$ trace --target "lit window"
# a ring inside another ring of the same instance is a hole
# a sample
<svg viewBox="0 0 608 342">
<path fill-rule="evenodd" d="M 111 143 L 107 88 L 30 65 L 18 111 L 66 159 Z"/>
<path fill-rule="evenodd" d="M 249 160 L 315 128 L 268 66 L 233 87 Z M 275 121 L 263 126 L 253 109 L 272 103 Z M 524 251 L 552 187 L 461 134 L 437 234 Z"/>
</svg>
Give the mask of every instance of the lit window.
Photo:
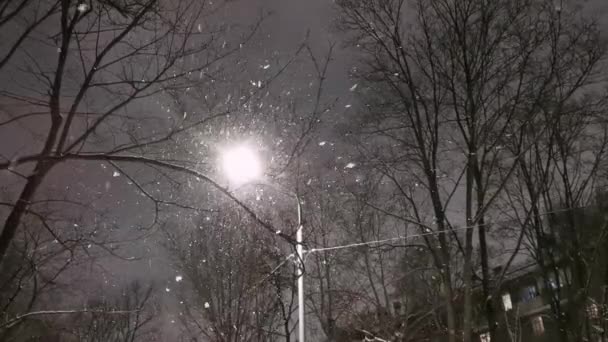
<svg viewBox="0 0 608 342">
<path fill-rule="evenodd" d="M 548 279 L 549 285 L 551 289 L 555 290 L 558 288 L 558 284 L 556 279 L 555 274 L 551 273 L 548 277 Z M 559 285 L 560 288 L 564 286 L 564 278 L 562 274 L 562 273 L 561 269 L 558 273 Z"/>
<path fill-rule="evenodd" d="M 532 318 L 532 325 L 533 333 L 538 336 L 543 334 L 545 330 L 543 321 L 542 316 L 537 316 Z"/>
<path fill-rule="evenodd" d="M 587 307 L 587 314 L 590 319 L 598 319 L 599 317 L 599 309 L 597 304 L 592 302 L 593 303 L 589 303 Z"/>
<path fill-rule="evenodd" d="M 502 299 L 504 310 L 507 311 L 511 310 L 513 308 L 512 303 L 511 297 L 509 293 L 506 293 L 502 295 Z"/>
<path fill-rule="evenodd" d="M 569 269 L 568 268 L 564 268 L 559 270 L 559 276 L 560 282 L 562 287 L 566 285 L 569 285 L 569 279 L 571 278 Z"/>
<path fill-rule="evenodd" d="M 536 286 L 532 285 L 524 287 L 521 291 L 521 301 L 524 302 L 528 302 L 532 300 L 538 296 L 538 292 Z"/>
<path fill-rule="evenodd" d="M 480 334 L 480 342 L 491 342 L 490 336 L 489 332 L 484 333 Z"/>
</svg>

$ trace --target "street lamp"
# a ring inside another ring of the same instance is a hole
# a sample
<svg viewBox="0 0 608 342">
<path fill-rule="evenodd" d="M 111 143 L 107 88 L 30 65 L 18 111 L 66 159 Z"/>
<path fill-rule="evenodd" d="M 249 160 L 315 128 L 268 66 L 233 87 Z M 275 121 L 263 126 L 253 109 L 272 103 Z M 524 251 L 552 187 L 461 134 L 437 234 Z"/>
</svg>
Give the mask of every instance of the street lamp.
<svg viewBox="0 0 608 342">
<path fill-rule="evenodd" d="M 222 151 L 221 162 L 223 171 L 231 182 L 237 185 L 241 185 L 260 178 L 262 174 L 262 165 L 255 151 L 249 146 L 245 144 L 237 145 Z"/>
<path fill-rule="evenodd" d="M 243 144 L 224 150 L 221 157 L 222 161 L 222 168 L 231 183 L 238 185 L 242 185 L 260 178 L 262 175 L 262 165 L 253 148 Z M 298 342 L 305 342 L 305 329 L 304 318 L 305 314 L 304 307 L 304 266 L 303 231 L 302 206 L 299 196 L 295 193 L 281 188 L 281 190 L 294 196 L 297 202 L 297 213 L 298 225 L 296 235 L 296 242 L 297 266 L 298 264 L 297 272 L 298 280 L 297 284 L 298 290 Z"/>
</svg>

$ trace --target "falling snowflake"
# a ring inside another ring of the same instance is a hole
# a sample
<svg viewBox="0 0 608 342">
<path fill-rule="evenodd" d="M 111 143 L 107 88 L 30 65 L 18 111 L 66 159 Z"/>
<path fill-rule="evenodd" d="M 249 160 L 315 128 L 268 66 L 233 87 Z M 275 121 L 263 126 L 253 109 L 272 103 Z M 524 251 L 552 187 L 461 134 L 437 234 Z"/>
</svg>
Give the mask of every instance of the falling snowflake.
<svg viewBox="0 0 608 342">
<path fill-rule="evenodd" d="M 322 146 L 326 145 L 326 142 L 324 141 L 320 141 L 322 142 L 318 142 L 320 143 L 317 145 Z"/>
<path fill-rule="evenodd" d="M 354 84 L 350 89 L 351 92 L 355 90 L 357 88 L 358 84 Z"/>
<path fill-rule="evenodd" d="M 204 308 L 207 309 L 211 308 L 210 307 L 210 304 L 207 302 L 204 303 Z"/>
<path fill-rule="evenodd" d="M 271 67 L 270 66 L 268 63 L 266 66 L 265 64 L 262 68 L 265 70 Z"/>
<path fill-rule="evenodd" d="M 345 168 L 347 169 L 351 169 L 355 167 L 356 165 L 356 164 L 352 162 L 348 162 L 350 163 L 346 164 Z"/>
<path fill-rule="evenodd" d="M 170 288 L 167 287 L 165 290 L 166 292 L 170 292 Z"/>
<path fill-rule="evenodd" d="M 181 282 L 183 278 L 181 275 L 179 275 L 175 277 L 175 281 L 177 282 Z"/>
<path fill-rule="evenodd" d="M 113 177 L 119 177 L 120 175 L 121 174 L 117 171 L 114 171 L 113 173 Z"/>
<path fill-rule="evenodd" d="M 351 106 L 351 104 L 347 104 L 346 106 L 345 104 L 345 108 L 350 108 Z"/>
</svg>

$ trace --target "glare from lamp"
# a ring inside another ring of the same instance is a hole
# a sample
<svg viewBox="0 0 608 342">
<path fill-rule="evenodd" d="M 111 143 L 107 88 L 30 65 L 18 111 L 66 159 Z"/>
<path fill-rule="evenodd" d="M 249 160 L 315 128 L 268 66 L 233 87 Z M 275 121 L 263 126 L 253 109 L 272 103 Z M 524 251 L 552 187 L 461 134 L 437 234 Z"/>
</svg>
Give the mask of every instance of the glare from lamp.
<svg viewBox="0 0 608 342">
<path fill-rule="evenodd" d="M 262 166 L 255 150 L 246 145 L 238 145 L 225 150 L 222 154 L 222 165 L 223 171 L 230 182 L 234 185 L 241 185 L 260 178 L 262 174 Z"/>
</svg>

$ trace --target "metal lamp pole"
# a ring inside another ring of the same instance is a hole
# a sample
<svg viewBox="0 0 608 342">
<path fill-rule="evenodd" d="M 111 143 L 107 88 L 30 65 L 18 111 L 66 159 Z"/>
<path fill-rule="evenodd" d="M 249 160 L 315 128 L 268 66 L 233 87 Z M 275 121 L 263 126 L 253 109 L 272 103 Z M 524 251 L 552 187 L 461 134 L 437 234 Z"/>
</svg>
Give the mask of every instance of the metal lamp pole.
<svg viewBox="0 0 608 342">
<path fill-rule="evenodd" d="M 223 166 L 225 170 L 236 170 L 239 172 L 232 172 L 228 173 L 228 177 L 233 181 L 240 183 L 246 183 L 255 178 L 259 177 L 261 173 L 260 165 L 253 150 L 245 145 L 240 145 L 226 152 L 223 162 Z M 282 189 L 286 193 L 294 195 L 297 201 L 297 206 L 298 226 L 296 236 L 297 245 L 296 250 L 298 262 L 297 267 L 298 285 L 298 313 L 299 317 L 298 330 L 299 342 L 305 342 L 304 305 L 304 264 L 303 233 L 302 205 L 298 194 Z M 276 187 L 281 191 L 281 186 L 266 184 L 272 187 Z"/>
<path fill-rule="evenodd" d="M 305 308 L 304 285 L 304 256 L 305 252 L 303 244 L 303 231 L 304 225 L 302 204 L 299 195 L 295 192 L 286 189 L 275 184 L 262 184 L 260 185 L 268 186 L 288 195 L 293 195 L 297 202 L 297 215 L 298 225 L 296 233 L 296 244 L 297 270 L 298 304 L 298 342 L 305 342 Z"/>
<path fill-rule="evenodd" d="M 298 268 L 297 273 L 298 279 L 297 283 L 298 289 L 298 314 L 299 318 L 298 325 L 298 342 L 305 342 L 305 329 L 304 290 L 304 252 L 302 243 L 303 241 L 303 232 L 302 209 L 300 198 L 296 195 L 298 214 L 298 226 L 296 234 L 296 241 L 297 245 L 296 248 Z"/>
</svg>

